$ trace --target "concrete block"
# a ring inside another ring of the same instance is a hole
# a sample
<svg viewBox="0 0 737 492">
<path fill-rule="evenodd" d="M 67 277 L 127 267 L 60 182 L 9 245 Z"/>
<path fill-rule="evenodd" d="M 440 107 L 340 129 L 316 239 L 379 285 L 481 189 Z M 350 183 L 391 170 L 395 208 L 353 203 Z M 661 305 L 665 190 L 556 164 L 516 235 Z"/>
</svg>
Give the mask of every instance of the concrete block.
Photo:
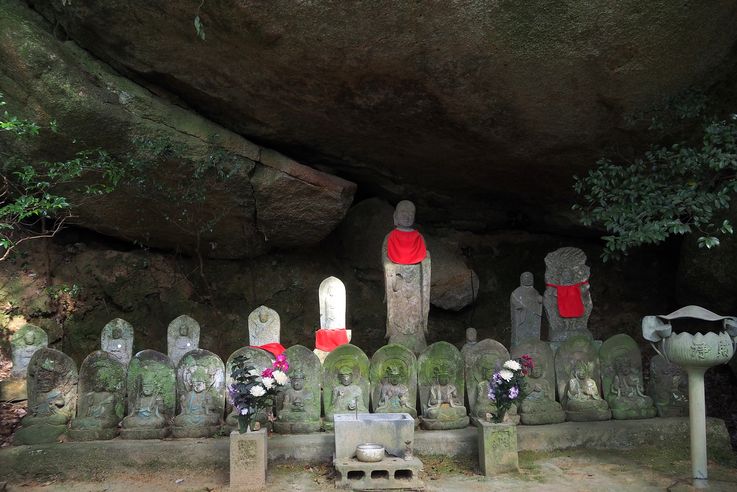
<svg viewBox="0 0 737 492">
<path fill-rule="evenodd" d="M 422 462 L 415 457 L 408 460 L 388 457 L 379 462 L 371 463 L 361 462 L 354 459 L 343 459 L 334 461 L 336 472 L 336 488 L 344 488 L 356 490 L 424 490 L 424 483 L 419 479 L 419 474 L 422 469 Z"/>
</svg>

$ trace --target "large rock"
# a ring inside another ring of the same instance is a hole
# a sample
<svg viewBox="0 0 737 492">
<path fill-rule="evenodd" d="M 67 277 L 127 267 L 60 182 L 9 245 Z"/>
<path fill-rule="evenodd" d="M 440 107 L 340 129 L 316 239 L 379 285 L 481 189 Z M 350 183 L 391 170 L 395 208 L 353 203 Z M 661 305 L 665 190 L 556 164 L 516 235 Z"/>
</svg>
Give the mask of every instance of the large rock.
<svg viewBox="0 0 737 492">
<path fill-rule="evenodd" d="M 312 168 L 255 144 L 177 104 L 172 103 L 123 77 L 73 43 L 55 40 L 45 20 L 16 1 L 6 1 L 0 7 L 0 89 L 12 111 L 46 124 L 55 119 L 62 133 L 45 135 L 16 148 L 19 153 L 61 160 L 83 149 L 101 148 L 122 159 L 135 158 L 139 166 L 134 179 L 126 178 L 116 192 L 97 199 L 76 199 L 78 223 L 106 234 L 155 247 L 220 258 L 250 257 L 264 253 L 270 246 L 284 248 L 317 244 L 341 221 L 351 202 L 355 184 Z M 5 143 L 19 144 L 6 136 Z"/>
<path fill-rule="evenodd" d="M 589 167 L 609 145 L 625 149 L 639 138 L 627 118 L 695 85 L 708 86 L 727 71 L 737 38 L 737 12 L 731 2 L 622 1 L 584 0 L 537 2 L 478 0 L 451 2 L 400 2 L 384 0 L 367 2 L 266 2 L 258 0 L 195 3 L 190 1 L 109 0 L 104 2 L 28 1 L 64 33 L 103 60 L 157 91 L 168 91 L 225 127 L 308 162 L 318 162 L 383 192 L 392 201 L 401 195 L 414 200 L 420 209 L 429 204 L 436 218 L 474 218 L 488 223 L 500 210 L 523 210 L 530 222 L 570 221 L 570 176 Z M 207 40 L 198 39 L 192 22 L 197 11 L 204 25 Z"/>
</svg>

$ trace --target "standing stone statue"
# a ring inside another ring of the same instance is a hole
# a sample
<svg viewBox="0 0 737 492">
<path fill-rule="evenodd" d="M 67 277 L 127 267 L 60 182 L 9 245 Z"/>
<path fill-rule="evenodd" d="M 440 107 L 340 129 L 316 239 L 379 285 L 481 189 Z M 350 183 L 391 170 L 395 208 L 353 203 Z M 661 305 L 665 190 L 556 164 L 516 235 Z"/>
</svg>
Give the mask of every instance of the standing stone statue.
<svg viewBox="0 0 737 492">
<path fill-rule="evenodd" d="M 444 341 L 440 341 L 428 346 L 418 358 L 418 381 L 422 411 L 420 421 L 423 429 L 433 430 L 452 429 L 467 427 L 469 420 L 464 403 L 464 376 L 463 361 L 459 350 L 454 346 Z"/>
<path fill-rule="evenodd" d="M 76 407 L 78 375 L 74 361 L 68 356 L 60 351 L 48 348 L 41 348 L 34 353 L 28 365 L 27 372 L 28 412 L 21 420 L 22 428 L 15 433 L 15 444 L 34 444 L 56 442 L 61 435 L 66 433 L 69 420 L 74 416 Z"/>
<path fill-rule="evenodd" d="M 79 385 L 79 393 L 76 418 L 72 419 L 69 433 L 71 438 L 76 441 L 105 440 L 114 438 L 118 432 L 118 425 L 125 415 L 126 368 L 113 354 L 100 350 L 92 353 L 85 358 L 80 368 Z"/>
<path fill-rule="evenodd" d="M 503 364 L 509 359 L 509 352 L 500 342 L 490 339 L 483 339 L 464 353 L 465 375 L 471 413 L 471 421 L 475 426 L 480 426 L 480 422 L 492 422 L 492 415 L 498 412 L 494 402 L 489 399 L 490 381 L 494 372 L 502 368 Z M 520 419 L 517 410 L 517 406 L 513 404 L 506 413 L 504 419 L 505 423 L 519 424 Z"/>
<path fill-rule="evenodd" d="M 244 356 L 248 358 L 248 365 L 253 366 L 260 376 L 265 368 L 270 368 L 275 360 L 273 354 L 265 350 L 254 347 L 242 347 L 231 354 L 227 360 L 225 367 L 225 387 L 227 392 L 233 382 L 232 375 L 232 371 L 235 358 L 240 356 Z M 238 417 L 236 409 L 232 405 L 230 401 L 226 402 L 227 416 L 225 424 L 228 431 L 236 430 L 238 426 Z M 251 420 L 251 424 L 258 422 L 260 426 L 265 426 L 269 421 L 270 412 L 267 408 L 258 412 L 255 417 Z"/>
<path fill-rule="evenodd" d="M 179 401 L 179 413 L 174 419 L 172 433 L 174 437 L 210 437 L 217 433 L 220 429 L 225 406 L 225 384 L 224 365 L 221 359 L 215 354 L 207 350 L 200 349 L 186 353 L 177 367 L 177 390 Z"/>
<path fill-rule="evenodd" d="M 121 439 L 161 439 L 167 436 L 169 429 L 169 424 L 175 413 L 176 387 L 176 380 L 175 369 L 169 357 L 155 350 L 143 350 L 135 355 L 128 366 L 127 383 L 128 405 L 128 415 L 122 420 Z"/>
<path fill-rule="evenodd" d="M 372 408 L 374 413 L 407 413 L 417 420 L 416 400 L 417 394 L 417 361 L 415 355 L 406 347 L 396 344 L 391 344 L 380 348 L 374 354 L 371 360 L 370 375 Z"/>
<path fill-rule="evenodd" d="M 396 228 L 387 235 L 384 242 L 382 252 L 387 310 L 386 337 L 391 345 L 396 343 L 407 347 L 417 355 L 425 349 L 430 301 L 431 269 L 431 260 L 422 235 L 414 229 L 415 207 L 411 201 L 403 200 L 398 203 L 394 213 L 394 223 Z"/>
<path fill-rule="evenodd" d="M 251 312 L 248 318 L 249 340 L 249 345 L 258 347 L 269 344 L 280 342 L 280 318 L 277 312 L 274 310 L 262 305 Z"/>
<path fill-rule="evenodd" d="M 346 290 L 342 280 L 332 276 L 323 280 L 319 287 L 320 328 L 316 333 L 316 348 L 314 352 L 323 363 L 327 355 L 338 346 L 349 343 L 351 339 L 351 330 L 346 330 Z"/>
<path fill-rule="evenodd" d="M 586 255 L 582 250 L 572 247 L 564 247 L 550 253 L 545 258 L 546 269 L 545 274 L 546 289 L 543 298 L 543 302 L 550 326 L 550 341 L 560 343 L 575 335 L 583 334 L 593 338 L 588 328 L 588 322 L 593 306 L 589 285 L 590 269 L 586 264 Z"/>
<path fill-rule="evenodd" d="M 599 351 L 599 357 L 602 368 L 602 385 L 605 398 L 609 404 L 614 419 L 639 419 L 655 417 L 657 412 L 652 399 L 644 393 L 644 388 L 642 374 L 642 364 L 640 351 L 636 341 L 627 334 L 619 334 L 613 336 L 604 342 Z"/>
<path fill-rule="evenodd" d="M 324 363 L 323 380 L 323 393 L 325 416 L 325 430 L 334 430 L 334 414 L 361 412 L 368 412 L 370 384 L 369 379 L 369 360 L 365 353 L 359 348 L 351 344 L 346 344 L 338 347 L 327 356 Z"/>
<path fill-rule="evenodd" d="M 48 343 L 48 338 L 46 333 L 39 327 L 29 324 L 25 324 L 11 336 L 10 340 L 11 356 L 13 363 L 10 376 L 7 380 L 0 381 L 0 401 L 21 401 L 27 398 L 26 382 L 27 370 L 28 365 L 34 353 L 41 348 L 47 347 Z"/>
<path fill-rule="evenodd" d="M 477 336 L 477 329 L 470 327 L 465 330 L 465 341 L 461 349 L 461 354 L 465 354 L 466 351 L 474 346 L 478 343 Z"/>
<path fill-rule="evenodd" d="M 528 355 L 532 358 L 534 366 L 527 376 L 526 387 L 526 396 L 519 406 L 519 414 L 523 425 L 535 425 L 560 423 L 565 421 L 565 413 L 560 404 L 556 401 L 554 363 L 554 355 L 548 343 L 533 338 L 522 342 L 512 349 L 512 358 L 519 359 L 523 355 Z"/>
<path fill-rule="evenodd" d="M 589 421 L 610 420 L 611 412 L 606 400 L 602 399 L 600 392 L 600 371 L 597 351 L 590 337 L 583 335 L 575 335 L 568 339 L 559 347 L 555 357 L 555 365 L 557 388 L 561 403 L 566 413 L 566 421 Z"/>
<path fill-rule="evenodd" d="M 186 315 L 181 315 L 175 319 L 169 324 L 167 332 L 168 351 L 168 355 L 173 365 L 176 367 L 184 354 L 188 352 L 199 348 L 200 332 L 200 326 L 198 322 L 192 318 Z"/>
<path fill-rule="evenodd" d="M 520 286 L 512 292 L 510 297 L 511 315 L 511 346 L 513 347 L 525 340 L 531 338 L 540 339 L 540 334 L 542 314 L 542 297 L 534 287 L 534 278 L 532 272 L 523 272 L 520 277 Z"/>
<path fill-rule="evenodd" d="M 105 325 L 102 331 L 101 338 L 101 349 L 111 354 L 125 367 L 127 367 L 133 354 L 132 352 L 133 348 L 134 331 L 132 325 L 123 319 L 116 318 Z"/>
<path fill-rule="evenodd" d="M 651 359 L 650 368 L 650 375 L 649 394 L 653 398 L 659 417 L 679 417 L 688 416 L 688 379 L 685 370 L 678 366 L 667 361 L 662 355 L 658 354 Z"/>
<path fill-rule="evenodd" d="M 320 413 L 321 409 L 321 397 L 322 365 L 318 357 L 309 349 L 299 344 L 286 349 L 285 354 L 289 363 L 290 386 L 285 389 L 281 397 L 277 399 L 277 419 L 274 423 L 275 432 L 285 434 L 296 434 L 318 432 L 321 427 Z"/>
</svg>

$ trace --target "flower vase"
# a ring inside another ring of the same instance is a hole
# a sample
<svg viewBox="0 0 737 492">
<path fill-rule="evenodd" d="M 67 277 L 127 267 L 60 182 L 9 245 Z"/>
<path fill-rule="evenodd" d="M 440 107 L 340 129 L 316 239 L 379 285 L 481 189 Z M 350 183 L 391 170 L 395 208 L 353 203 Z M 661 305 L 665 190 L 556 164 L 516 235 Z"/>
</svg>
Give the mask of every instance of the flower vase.
<svg viewBox="0 0 737 492">
<path fill-rule="evenodd" d="M 481 422 L 478 431 L 478 439 L 479 461 L 482 474 L 489 476 L 507 472 L 515 472 L 519 471 L 517 445 L 517 429 L 516 425 L 508 423 L 495 423 Z"/>
<path fill-rule="evenodd" d="M 238 424 L 238 430 L 240 434 L 251 432 L 251 424 L 250 419 L 246 416 L 240 415 L 239 414 L 237 418 Z"/>
</svg>

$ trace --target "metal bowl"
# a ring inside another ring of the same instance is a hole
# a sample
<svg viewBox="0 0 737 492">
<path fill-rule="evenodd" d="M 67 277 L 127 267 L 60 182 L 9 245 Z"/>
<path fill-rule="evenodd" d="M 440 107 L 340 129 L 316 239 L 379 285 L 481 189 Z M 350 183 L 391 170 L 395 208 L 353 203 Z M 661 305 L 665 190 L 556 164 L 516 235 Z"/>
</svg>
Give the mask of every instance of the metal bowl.
<svg viewBox="0 0 737 492">
<path fill-rule="evenodd" d="M 358 461 L 365 462 L 378 462 L 384 458 L 385 450 L 383 445 L 372 443 L 364 443 L 358 445 L 356 449 L 356 457 Z"/>
</svg>

